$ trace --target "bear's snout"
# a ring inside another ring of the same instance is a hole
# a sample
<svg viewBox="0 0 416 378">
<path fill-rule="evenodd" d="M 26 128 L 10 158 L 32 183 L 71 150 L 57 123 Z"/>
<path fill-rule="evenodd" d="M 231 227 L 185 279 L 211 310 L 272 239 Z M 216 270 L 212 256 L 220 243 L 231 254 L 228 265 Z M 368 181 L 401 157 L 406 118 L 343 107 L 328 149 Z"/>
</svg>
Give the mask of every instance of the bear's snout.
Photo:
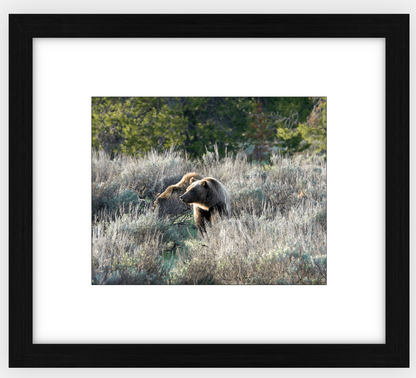
<svg viewBox="0 0 416 378">
<path fill-rule="evenodd" d="M 179 197 L 181 202 L 185 203 L 186 204 L 190 203 L 191 201 L 192 203 L 191 198 L 192 197 L 188 192 Z"/>
</svg>

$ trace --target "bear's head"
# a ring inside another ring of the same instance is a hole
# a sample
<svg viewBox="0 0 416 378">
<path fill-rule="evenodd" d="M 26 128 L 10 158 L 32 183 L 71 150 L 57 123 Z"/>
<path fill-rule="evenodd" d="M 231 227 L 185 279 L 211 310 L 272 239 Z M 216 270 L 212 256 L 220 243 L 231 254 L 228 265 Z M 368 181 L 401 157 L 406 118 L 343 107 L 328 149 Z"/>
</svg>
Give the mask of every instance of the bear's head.
<svg viewBox="0 0 416 378">
<path fill-rule="evenodd" d="M 177 198 L 184 193 L 184 189 L 180 187 L 174 186 L 173 185 L 169 187 L 162 194 L 158 193 L 156 200 L 154 202 L 154 207 L 166 205 L 168 201 L 169 202 L 174 201 L 175 197 Z"/>
<path fill-rule="evenodd" d="M 186 191 L 180 198 L 180 200 L 184 203 L 189 204 L 196 203 L 200 203 L 204 204 L 206 201 L 208 193 L 208 182 L 205 180 L 201 180 L 197 181 L 193 181 Z"/>
</svg>

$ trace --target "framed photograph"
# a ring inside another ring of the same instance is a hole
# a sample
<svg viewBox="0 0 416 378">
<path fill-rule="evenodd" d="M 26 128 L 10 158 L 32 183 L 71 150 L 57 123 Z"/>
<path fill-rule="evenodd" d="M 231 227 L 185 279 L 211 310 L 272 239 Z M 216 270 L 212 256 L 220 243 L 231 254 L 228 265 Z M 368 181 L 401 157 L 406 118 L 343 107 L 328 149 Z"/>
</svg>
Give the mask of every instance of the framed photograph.
<svg viewBox="0 0 416 378">
<path fill-rule="evenodd" d="M 9 367 L 409 367 L 409 15 L 38 15 L 16 14 L 9 16 L 9 96 L 10 132 Z"/>
<path fill-rule="evenodd" d="M 327 194 L 326 134 L 327 126 L 327 98 L 322 96 L 304 97 L 92 97 L 92 108 L 92 281 L 92 285 L 327 285 L 327 239 L 326 234 Z"/>
</svg>

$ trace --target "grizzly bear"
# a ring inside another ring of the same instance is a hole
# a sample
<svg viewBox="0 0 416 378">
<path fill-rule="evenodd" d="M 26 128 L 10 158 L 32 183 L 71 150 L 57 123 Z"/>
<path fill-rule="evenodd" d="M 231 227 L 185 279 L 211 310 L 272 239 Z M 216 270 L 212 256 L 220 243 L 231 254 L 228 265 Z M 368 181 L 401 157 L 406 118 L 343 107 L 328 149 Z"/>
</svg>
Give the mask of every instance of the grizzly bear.
<svg viewBox="0 0 416 378">
<path fill-rule="evenodd" d="M 185 210 L 183 204 L 179 201 L 179 197 L 184 194 L 187 188 L 194 179 L 199 180 L 204 177 L 194 172 L 185 174 L 182 178 L 177 184 L 169 186 L 162 194 L 158 193 L 157 197 L 154 203 L 154 210 L 158 205 L 161 209 L 162 213 L 179 213 Z"/>
<path fill-rule="evenodd" d="M 221 216 L 231 216 L 230 197 L 227 187 L 214 178 L 208 177 L 201 180 L 195 181 L 192 178 L 191 184 L 180 198 L 182 202 L 193 205 L 194 216 L 197 227 L 203 236 L 206 231 L 206 225 L 210 225 L 213 219 L 214 214 L 218 214 Z"/>
</svg>

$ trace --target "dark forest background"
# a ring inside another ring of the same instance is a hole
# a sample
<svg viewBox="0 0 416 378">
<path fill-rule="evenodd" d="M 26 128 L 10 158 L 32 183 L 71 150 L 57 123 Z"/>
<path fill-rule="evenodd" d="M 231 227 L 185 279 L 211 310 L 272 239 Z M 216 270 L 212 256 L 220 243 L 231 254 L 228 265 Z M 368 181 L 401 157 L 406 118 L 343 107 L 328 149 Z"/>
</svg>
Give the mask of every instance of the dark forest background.
<svg viewBox="0 0 416 378">
<path fill-rule="evenodd" d="M 326 226 L 327 190 L 326 150 L 327 101 L 324 97 L 101 97 L 92 99 L 92 283 L 101 285 L 178 284 L 321 285 L 327 284 Z M 176 194 L 166 201 L 154 204 L 159 195 L 189 172 L 196 172 L 203 177 L 214 177 L 226 186 L 230 196 L 231 216 L 214 219 L 205 236 L 198 234 L 192 208 L 181 203 Z"/>
<path fill-rule="evenodd" d="M 326 97 L 92 97 L 92 142 L 94 150 L 103 150 L 111 156 L 121 153 L 136 156 L 141 155 L 153 149 L 161 151 L 169 149 L 173 146 L 187 153 L 190 158 L 200 157 L 207 151 L 213 151 L 216 144 L 222 157 L 228 152 L 244 150 L 250 160 L 261 161 L 269 160 L 272 153 L 297 154 L 304 152 L 319 153 L 326 153 L 326 130 L 327 124 L 326 109 L 327 101 Z"/>
</svg>

